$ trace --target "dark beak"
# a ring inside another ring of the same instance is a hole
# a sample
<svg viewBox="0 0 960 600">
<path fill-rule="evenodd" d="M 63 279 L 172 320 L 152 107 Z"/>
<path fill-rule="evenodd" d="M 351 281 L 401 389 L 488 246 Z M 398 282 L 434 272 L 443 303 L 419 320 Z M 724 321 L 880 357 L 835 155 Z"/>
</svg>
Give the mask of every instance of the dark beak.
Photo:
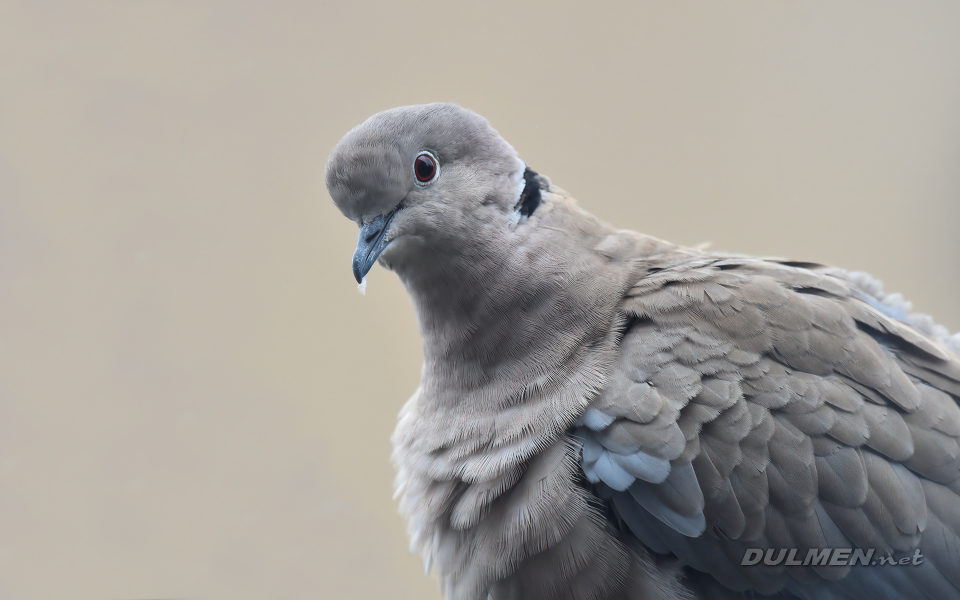
<svg viewBox="0 0 960 600">
<path fill-rule="evenodd" d="M 357 244 L 352 263 L 354 276 L 359 284 L 363 278 L 369 271 L 386 246 L 384 239 L 387 230 L 397 210 L 378 216 L 368 224 L 361 226 Z"/>
</svg>

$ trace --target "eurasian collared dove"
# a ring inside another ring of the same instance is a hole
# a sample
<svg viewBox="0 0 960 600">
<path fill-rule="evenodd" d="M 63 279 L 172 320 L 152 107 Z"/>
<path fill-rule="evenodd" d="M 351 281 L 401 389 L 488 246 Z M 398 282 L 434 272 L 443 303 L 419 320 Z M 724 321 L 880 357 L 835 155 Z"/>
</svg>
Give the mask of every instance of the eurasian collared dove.
<svg viewBox="0 0 960 600">
<path fill-rule="evenodd" d="M 807 598 L 960 598 L 960 340 L 884 291 L 873 278 L 817 264 L 716 254 L 613 228 L 580 209 L 566 193 L 532 170 L 483 118 L 452 103 L 400 107 L 377 114 L 346 134 L 333 151 L 326 167 L 326 185 L 339 210 L 361 227 L 352 269 L 359 282 L 376 261 L 398 274 L 413 300 L 423 341 L 422 384 L 402 409 L 393 439 L 400 510 L 409 522 L 411 545 L 436 570 L 447 599 L 620 598 L 652 599 L 741 597 L 740 592 Z"/>
</svg>

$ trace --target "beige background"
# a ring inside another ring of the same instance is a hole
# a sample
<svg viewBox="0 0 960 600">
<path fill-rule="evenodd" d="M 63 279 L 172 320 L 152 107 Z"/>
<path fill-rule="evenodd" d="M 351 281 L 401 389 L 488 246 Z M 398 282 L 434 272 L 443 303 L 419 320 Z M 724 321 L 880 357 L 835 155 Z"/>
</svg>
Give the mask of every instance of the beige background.
<svg viewBox="0 0 960 600">
<path fill-rule="evenodd" d="M 417 2 L 197 3 L 154 0 L 62 5 L 40 1 L 0 3 L 0 599 L 149 599 L 437 598 L 437 586 L 406 551 L 405 530 L 391 499 L 390 435 L 396 412 L 418 383 L 420 354 L 414 314 L 396 277 L 375 266 L 365 298 L 357 293 L 349 267 L 357 228 L 336 212 L 321 182 L 325 157 L 342 134 L 373 112 L 404 103 L 454 100 L 486 115 L 531 165 L 577 196 L 584 207 L 608 221 L 685 244 L 710 241 L 721 250 L 813 260 L 870 271 L 955 330 L 960 324 L 960 4 L 953 2 L 659 2 L 611 6 Z"/>
</svg>

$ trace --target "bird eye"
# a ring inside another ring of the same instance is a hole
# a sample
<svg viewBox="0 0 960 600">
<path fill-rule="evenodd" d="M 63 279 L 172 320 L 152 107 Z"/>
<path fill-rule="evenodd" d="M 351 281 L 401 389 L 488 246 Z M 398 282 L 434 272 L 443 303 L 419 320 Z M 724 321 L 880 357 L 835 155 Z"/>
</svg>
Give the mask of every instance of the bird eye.
<svg viewBox="0 0 960 600">
<path fill-rule="evenodd" d="M 437 177 L 439 169 L 437 159 L 431 153 L 424 151 L 417 156 L 414 162 L 414 173 L 417 180 L 420 184 L 426 184 L 431 182 Z"/>
</svg>

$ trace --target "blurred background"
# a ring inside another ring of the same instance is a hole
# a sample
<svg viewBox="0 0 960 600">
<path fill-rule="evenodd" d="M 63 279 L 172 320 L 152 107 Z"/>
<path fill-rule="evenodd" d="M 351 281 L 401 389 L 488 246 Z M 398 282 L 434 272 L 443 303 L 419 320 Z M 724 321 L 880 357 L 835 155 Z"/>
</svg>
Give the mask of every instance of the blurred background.
<svg viewBox="0 0 960 600">
<path fill-rule="evenodd" d="M 583 207 L 609 222 L 684 244 L 710 243 L 718 250 L 818 261 L 872 273 L 954 331 L 960 326 L 960 4 L 954 2 L 670 2 L 600 3 L 192 2 L 152 0 L 73 4 L 41 1 L 0 3 L 0 598 L 151 599 L 440 598 L 436 583 L 407 550 L 405 527 L 393 504 L 389 438 L 397 411 L 419 382 L 420 346 L 413 310 L 395 275 L 374 266 L 365 297 L 358 294 L 349 265 L 358 230 L 335 210 L 322 183 L 324 160 L 341 135 L 373 113 L 399 104 L 455 100 L 487 117 L 530 165 L 576 196 Z"/>
</svg>

